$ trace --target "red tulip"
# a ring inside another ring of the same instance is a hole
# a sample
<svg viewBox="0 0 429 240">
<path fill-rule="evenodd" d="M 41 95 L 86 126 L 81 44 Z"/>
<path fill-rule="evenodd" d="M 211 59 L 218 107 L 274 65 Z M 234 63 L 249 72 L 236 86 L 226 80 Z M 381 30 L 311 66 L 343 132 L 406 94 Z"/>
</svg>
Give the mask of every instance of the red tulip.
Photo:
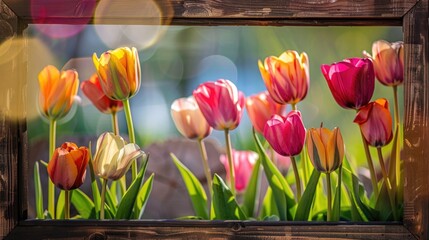
<svg viewBox="0 0 429 240">
<path fill-rule="evenodd" d="M 232 150 L 234 168 L 235 178 L 235 187 L 238 192 L 245 190 L 249 182 L 254 165 L 259 157 L 257 153 L 252 151 L 242 151 Z M 222 154 L 220 157 L 220 161 L 225 167 L 227 174 L 227 178 L 229 182 L 230 175 L 229 164 L 226 155 Z"/>
<path fill-rule="evenodd" d="M 48 65 L 40 72 L 38 76 L 39 84 L 40 88 L 39 99 L 40 110 L 42 111 L 43 115 L 52 120 L 56 120 L 62 118 L 69 112 L 71 108 L 78 90 L 79 81 L 77 72 L 73 70 L 59 71 L 55 66 Z"/>
<path fill-rule="evenodd" d="M 336 101 L 341 107 L 351 109 L 358 109 L 368 103 L 373 95 L 375 84 L 374 68 L 371 60 L 367 58 L 349 58 L 337 63 L 333 63 L 332 65 L 322 65 L 321 70 L 327 82 L 333 96 Z"/>
<path fill-rule="evenodd" d="M 263 133 L 264 128 L 266 122 L 270 119 L 272 115 L 276 114 L 280 115 L 284 112 L 285 106 L 280 104 L 276 103 L 266 91 L 246 98 L 246 107 L 248 114 L 253 126 L 258 133 Z"/>
<path fill-rule="evenodd" d="M 355 123 L 359 124 L 361 130 L 368 144 L 375 147 L 379 147 L 387 145 L 391 141 L 393 137 L 392 126 L 392 118 L 389 109 L 387 99 L 382 98 L 368 104 L 360 109 L 356 116 L 354 120 Z"/>
<path fill-rule="evenodd" d="M 101 86 L 99 78 L 97 74 L 93 74 L 89 80 L 85 81 L 81 84 L 81 88 L 83 92 L 86 96 L 94 105 L 99 111 L 103 113 L 110 114 L 119 111 L 124 107 L 122 101 L 113 100 L 106 96 L 103 91 Z"/>
<path fill-rule="evenodd" d="M 237 90 L 236 86 L 229 80 L 220 79 L 215 82 L 207 82 L 200 85 L 197 89 L 193 91 L 193 95 L 200 109 L 210 126 L 217 130 L 234 130 L 239 124 L 244 110 L 245 98 L 242 92 Z"/>
<path fill-rule="evenodd" d="M 373 59 L 374 66 L 375 72 L 377 78 L 383 85 L 390 86 L 395 86 L 399 85 L 403 82 L 404 68 L 404 51 L 403 42 L 401 41 L 390 43 L 384 40 L 380 40 L 373 43 L 372 48 L 372 56 L 365 52 L 363 53 Z"/>
<path fill-rule="evenodd" d="M 171 115 L 178 131 L 184 136 L 191 139 L 195 138 L 202 139 L 206 137 L 210 134 L 212 129 L 208 124 L 206 120 L 200 110 L 193 96 L 187 98 L 181 98 L 177 99 L 172 103 L 171 108 Z"/>
<path fill-rule="evenodd" d="M 53 183 L 59 188 L 65 190 L 70 190 L 78 188 L 82 185 L 85 179 L 86 172 L 86 168 L 89 160 L 89 153 L 87 147 L 80 147 L 78 148 L 76 144 L 70 142 L 66 142 L 56 149 L 51 159 L 48 164 L 47 170 L 50 178 Z"/>
<path fill-rule="evenodd" d="M 275 115 L 266 123 L 263 134 L 266 139 L 274 150 L 281 155 L 286 156 L 294 156 L 299 154 L 302 150 L 304 144 L 306 131 L 299 111 L 293 110 L 285 117 L 279 115 Z"/>
<path fill-rule="evenodd" d="M 309 87 L 309 65 L 307 53 L 303 52 L 300 56 L 296 51 L 289 50 L 282 53 L 279 57 L 271 56 L 266 58 L 263 65 L 262 61 L 258 61 L 258 66 L 267 89 L 274 101 L 280 104 L 295 104 L 305 98 Z"/>
</svg>

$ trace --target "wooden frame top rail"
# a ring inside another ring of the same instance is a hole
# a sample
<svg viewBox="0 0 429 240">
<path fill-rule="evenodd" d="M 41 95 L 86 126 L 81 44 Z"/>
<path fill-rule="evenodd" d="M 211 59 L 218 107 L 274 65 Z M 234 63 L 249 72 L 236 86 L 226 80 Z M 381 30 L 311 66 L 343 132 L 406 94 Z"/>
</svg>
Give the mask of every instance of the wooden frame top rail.
<svg viewBox="0 0 429 240">
<path fill-rule="evenodd" d="M 289 239 L 295 237 L 302 239 L 326 238 L 343 239 L 429 239 L 429 166 L 427 157 L 429 153 L 429 88 L 429 33 L 428 0 L 212 0 L 38 0 L 0 0 L 0 44 L 7 39 L 21 35 L 27 24 L 142 24 L 185 25 L 235 25 L 280 26 L 285 25 L 308 26 L 359 26 L 394 25 L 403 27 L 405 47 L 404 116 L 404 146 L 402 156 L 404 160 L 405 183 L 404 202 L 404 222 L 388 223 L 343 223 L 266 222 L 145 220 L 141 221 L 57 221 L 27 220 L 27 175 L 28 170 L 26 124 L 25 116 L 13 119 L 8 117 L 10 112 L 20 109 L 25 115 L 27 78 L 27 64 L 26 45 L 10 45 L 17 52 L 11 60 L 0 64 L 0 151 L 0 238 L 15 239 L 97 239 L 186 238 L 198 239 L 219 238 L 242 238 Z M 159 15 L 141 15 L 141 6 L 150 3 L 158 8 Z M 99 14 L 94 7 L 114 5 L 117 11 Z"/>
</svg>

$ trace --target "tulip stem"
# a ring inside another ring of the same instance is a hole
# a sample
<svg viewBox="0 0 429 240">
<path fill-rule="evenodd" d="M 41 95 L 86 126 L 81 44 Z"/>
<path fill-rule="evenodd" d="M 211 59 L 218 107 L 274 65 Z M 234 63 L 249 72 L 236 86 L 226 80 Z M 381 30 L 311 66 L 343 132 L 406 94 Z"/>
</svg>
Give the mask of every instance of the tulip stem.
<svg viewBox="0 0 429 240">
<path fill-rule="evenodd" d="M 123 101 L 125 115 L 128 129 L 129 139 L 130 143 L 136 143 L 135 140 L 135 136 L 133 124 L 129 99 L 127 99 Z M 133 182 L 134 180 L 137 176 L 137 162 L 135 161 L 133 161 L 132 166 L 132 178 Z"/>
<path fill-rule="evenodd" d="M 327 196 L 328 200 L 327 205 L 327 221 L 332 221 L 332 198 L 331 183 L 330 174 L 328 171 L 326 174 Z"/>
<path fill-rule="evenodd" d="M 394 112 L 395 120 L 395 124 L 397 127 L 400 123 L 399 114 L 398 97 L 397 90 L 397 86 L 393 86 L 394 103 Z"/>
<path fill-rule="evenodd" d="M 64 218 L 67 219 L 65 220 L 70 219 L 70 191 L 68 190 L 64 190 L 65 196 L 65 201 Z"/>
<path fill-rule="evenodd" d="M 377 151 L 379 159 L 380 165 L 382 172 L 384 180 L 385 185 L 387 189 L 388 194 L 392 212 L 393 214 L 394 220 L 398 220 L 397 211 L 396 213 L 395 204 L 395 196 L 393 192 L 392 193 L 393 190 L 388 176 L 384 162 L 383 156 L 382 154 L 381 147 L 377 147 Z"/>
<path fill-rule="evenodd" d="M 115 111 L 111 113 L 112 119 L 112 127 L 113 133 L 117 136 L 119 136 L 120 135 L 119 130 L 117 114 Z M 121 190 L 122 196 L 125 193 L 126 189 L 126 174 L 119 179 L 119 183 Z"/>
<path fill-rule="evenodd" d="M 54 220 L 55 216 L 55 187 L 53 183 L 49 177 L 48 182 L 48 212 Z M 51 159 L 55 150 L 56 142 L 56 120 L 52 119 L 50 121 L 49 142 L 49 160 Z"/>
<path fill-rule="evenodd" d="M 301 197 L 301 183 L 297 166 L 296 161 L 294 156 L 292 156 L 290 157 L 293 168 L 294 175 L 295 177 L 297 193 L 297 198 L 298 202 L 300 201 Z"/>
<path fill-rule="evenodd" d="M 201 154 L 204 170 L 206 178 L 209 191 L 210 195 L 210 199 L 211 199 L 212 193 L 212 186 L 211 175 L 210 166 L 209 168 L 207 153 L 203 139 L 198 139 L 198 141 L 199 149 Z"/>
<path fill-rule="evenodd" d="M 235 195 L 235 178 L 234 163 L 232 153 L 232 148 L 230 138 L 229 129 L 225 129 L 225 136 L 226 148 L 228 160 L 230 177 L 230 189 L 233 195 L 234 197 Z"/>
<path fill-rule="evenodd" d="M 364 147 L 365 154 L 367 159 L 368 167 L 369 168 L 372 185 L 374 197 L 374 199 L 377 199 L 379 194 L 379 192 L 376 175 L 375 174 L 375 170 L 371 156 L 368 144 L 361 130 L 361 135 Z"/>
<path fill-rule="evenodd" d="M 105 199 L 107 184 L 107 179 L 104 179 L 103 177 L 102 182 L 102 189 L 101 196 L 100 213 L 100 219 L 103 220 L 104 218 L 104 211 Z"/>
</svg>

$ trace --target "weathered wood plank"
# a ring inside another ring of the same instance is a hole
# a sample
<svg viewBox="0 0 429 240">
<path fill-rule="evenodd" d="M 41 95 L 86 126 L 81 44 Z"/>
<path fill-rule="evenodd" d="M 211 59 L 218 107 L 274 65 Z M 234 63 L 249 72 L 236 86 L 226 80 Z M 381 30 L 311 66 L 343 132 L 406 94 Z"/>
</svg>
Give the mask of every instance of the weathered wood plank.
<svg viewBox="0 0 429 240">
<path fill-rule="evenodd" d="M 114 11 L 96 11 L 95 16 L 96 20 L 100 20 L 104 23 L 123 24 L 152 24 L 160 22 L 150 18 L 157 18 L 161 16 L 144 12 L 144 8 L 152 7 L 150 2 L 154 2 L 162 13 L 161 20 L 163 24 L 177 24 L 186 24 L 193 19 L 200 21 L 200 24 L 236 24 L 236 19 L 254 19 L 259 21 L 251 21 L 247 24 L 256 23 L 260 26 L 259 22 L 283 19 L 320 18 L 380 18 L 401 19 L 404 14 L 410 10 L 417 0 L 363 0 L 359 1 L 347 0 L 308 0 L 304 1 L 284 0 L 190 0 L 179 1 L 173 0 L 113 0 L 109 1 L 103 0 L 40 0 L 36 1 L 20 0 L 4 0 L 7 5 L 22 19 L 29 22 L 44 23 L 86 23 L 94 20 L 94 11 L 97 3 L 100 8 L 108 9 L 104 6 L 114 6 Z M 198 22 L 191 21 L 194 25 Z M 341 20 L 335 23 L 340 24 Z"/>
<path fill-rule="evenodd" d="M 9 235 L 7 239 L 43 239 L 47 238 L 52 239 L 211 239 L 215 238 L 222 239 L 313 239 L 365 239 L 369 240 L 384 239 L 396 239 L 405 240 L 414 238 L 402 225 L 394 224 L 383 225 L 375 224 L 360 224 L 350 225 L 343 223 L 334 223 L 336 224 L 322 223 L 270 222 L 198 221 L 128 221 L 112 222 L 106 221 L 102 222 L 98 221 L 29 221 L 24 222 Z"/>
<path fill-rule="evenodd" d="M 405 165 L 404 222 L 411 232 L 421 239 L 429 239 L 429 166 L 427 156 L 429 156 L 428 142 L 429 140 L 429 34 L 428 26 L 429 20 L 428 12 L 429 8 L 428 4 L 428 0 L 424 0 L 419 2 L 414 9 L 407 14 L 404 19 L 404 32 L 406 64 L 405 79 L 405 103 L 404 152 Z"/>
</svg>

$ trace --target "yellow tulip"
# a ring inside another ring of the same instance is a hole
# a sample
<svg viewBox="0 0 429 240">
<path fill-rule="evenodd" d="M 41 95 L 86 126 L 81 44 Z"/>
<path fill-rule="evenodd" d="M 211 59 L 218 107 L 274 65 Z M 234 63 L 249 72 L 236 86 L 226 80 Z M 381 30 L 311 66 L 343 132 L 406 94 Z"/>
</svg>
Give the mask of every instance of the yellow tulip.
<svg viewBox="0 0 429 240">
<path fill-rule="evenodd" d="M 39 74 L 38 77 L 40 89 L 39 98 L 39 103 L 40 109 L 43 115 L 49 119 L 54 120 L 60 119 L 66 115 L 70 111 L 75 97 L 78 91 L 79 80 L 77 71 L 72 70 L 60 71 L 55 67 L 51 65 L 47 65 Z"/>
<path fill-rule="evenodd" d="M 315 168 L 320 172 L 329 173 L 336 170 L 341 164 L 344 156 L 344 144 L 342 136 L 339 128 L 334 128 L 332 131 L 326 128 L 320 127 L 322 128 L 312 128 L 308 130 L 306 139 L 309 157 Z"/>
<path fill-rule="evenodd" d="M 136 48 L 121 47 L 114 50 L 110 50 L 101 54 L 100 58 L 97 57 L 96 53 L 93 54 L 93 63 L 100 79 L 100 83 L 105 94 L 110 98 L 114 100 L 120 100 L 122 101 L 130 98 L 138 92 L 141 84 L 141 74 L 139 58 Z"/>
</svg>

